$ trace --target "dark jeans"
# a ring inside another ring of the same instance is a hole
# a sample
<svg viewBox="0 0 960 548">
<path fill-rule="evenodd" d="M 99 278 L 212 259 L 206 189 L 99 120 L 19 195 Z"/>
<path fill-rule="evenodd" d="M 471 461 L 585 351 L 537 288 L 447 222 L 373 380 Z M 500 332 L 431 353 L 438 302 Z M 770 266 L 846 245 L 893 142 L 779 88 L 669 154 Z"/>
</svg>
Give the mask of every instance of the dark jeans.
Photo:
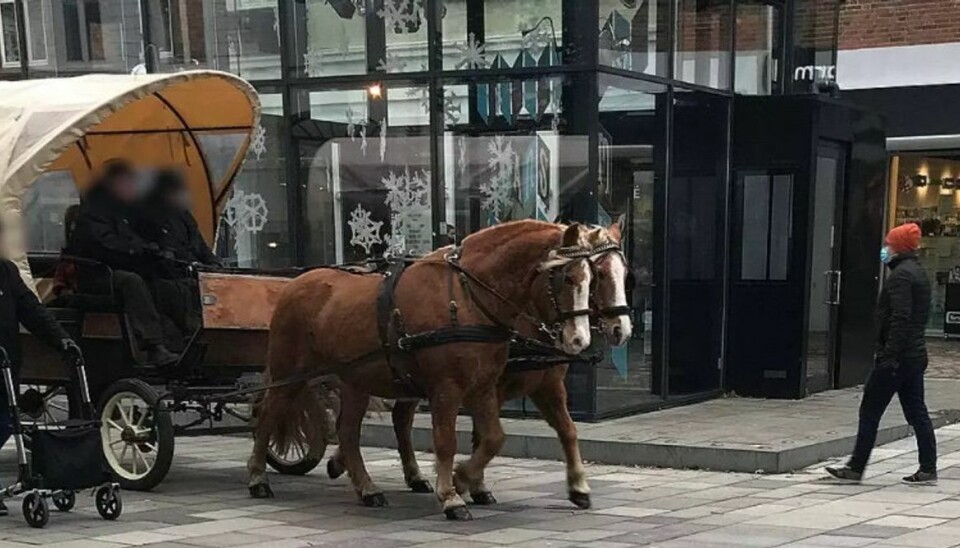
<svg viewBox="0 0 960 548">
<path fill-rule="evenodd" d="M 172 329 L 168 329 L 166 338 L 167 346 L 175 351 L 182 351 L 185 338 L 191 337 L 201 326 L 201 316 L 199 290 L 196 281 L 190 278 L 158 278 L 150 282 L 150 287 L 153 293 L 157 308 L 163 318 L 168 318 L 172 324 Z"/>
<path fill-rule="evenodd" d="M 115 270 L 113 274 L 113 286 L 129 322 L 138 346 L 142 349 L 148 349 L 163 343 L 163 332 L 161 320 L 148 285 L 140 275 L 129 271 Z"/>
<path fill-rule="evenodd" d="M 927 472 L 936 471 L 937 452 L 935 435 L 925 402 L 924 391 L 924 367 L 904 367 L 895 368 L 874 368 L 864 387 L 864 393 L 860 408 L 859 426 L 856 444 L 848 466 L 861 473 L 865 468 L 875 443 L 880 421 L 894 394 L 898 395 L 905 418 L 914 430 L 918 447 L 920 470 Z"/>
</svg>

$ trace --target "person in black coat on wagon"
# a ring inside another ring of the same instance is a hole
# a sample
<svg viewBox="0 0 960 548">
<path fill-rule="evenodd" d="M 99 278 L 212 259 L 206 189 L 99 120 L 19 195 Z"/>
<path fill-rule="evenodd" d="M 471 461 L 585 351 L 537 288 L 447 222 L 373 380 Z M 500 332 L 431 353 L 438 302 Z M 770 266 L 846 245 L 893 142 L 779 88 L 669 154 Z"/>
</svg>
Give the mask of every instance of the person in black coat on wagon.
<svg viewBox="0 0 960 548">
<path fill-rule="evenodd" d="M 143 236 L 149 241 L 155 243 L 163 250 L 171 252 L 176 260 L 188 263 L 196 263 L 209 266 L 220 266 L 220 262 L 206 243 L 191 212 L 188 188 L 179 172 L 172 170 L 163 170 L 157 174 L 153 187 L 145 200 L 140 228 Z"/>
<path fill-rule="evenodd" d="M 10 362 L 14 384 L 19 386 L 19 373 L 22 357 L 20 342 L 20 324 L 47 345 L 61 353 L 65 359 L 75 360 L 82 357 L 79 347 L 44 306 L 39 301 L 37 297 L 25 284 L 16 265 L 7 260 L 3 240 L 2 226 L 0 226 L 0 345 Z M 12 434 L 12 428 L 5 386 L 0 381 L 0 448 L 4 445 Z M 7 515 L 8 511 L 5 505 L 0 500 L 0 515 Z M 0 359 L 5 358 L 0 352 Z"/>
<path fill-rule="evenodd" d="M 138 229 L 145 239 L 170 255 L 176 261 L 168 261 L 159 269 L 151 283 L 155 299 L 162 314 L 172 319 L 183 339 L 191 337 L 201 326 L 201 316 L 199 292 L 196 281 L 186 270 L 187 263 L 215 267 L 220 266 L 220 262 L 207 245 L 190 210 L 189 190 L 179 172 L 171 170 L 163 170 L 158 173 L 151 190 L 144 201 Z"/>
<path fill-rule="evenodd" d="M 84 196 L 67 248 L 69 254 L 100 261 L 113 270 L 112 286 L 129 321 L 138 347 L 146 354 L 145 362 L 152 365 L 167 366 L 179 362 L 179 356 L 165 347 L 161 320 L 148 285 L 145 279 L 150 277 L 163 261 L 163 253 L 157 245 L 147 241 L 136 230 L 138 212 L 136 175 L 132 167 L 122 162 L 115 161 L 107 163 L 102 179 Z"/>
<path fill-rule="evenodd" d="M 881 417 L 893 396 L 898 395 L 905 418 L 914 430 L 918 447 L 919 471 L 902 479 L 907 484 L 932 484 L 937 482 L 937 454 L 935 433 L 925 404 L 924 387 L 924 373 L 929 362 L 925 342 L 925 331 L 930 311 L 931 286 L 928 277 L 917 256 L 921 238 L 921 229 L 915 224 L 911 223 L 894 228 L 888 235 L 880 257 L 890 270 L 880 295 L 877 310 L 878 334 L 874 369 L 866 382 L 860 408 L 860 418 L 857 439 L 852 456 L 845 466 L 825 468 L 832 477 L 845 481 L 860 482 L 875 442 Z"/>
</svg>

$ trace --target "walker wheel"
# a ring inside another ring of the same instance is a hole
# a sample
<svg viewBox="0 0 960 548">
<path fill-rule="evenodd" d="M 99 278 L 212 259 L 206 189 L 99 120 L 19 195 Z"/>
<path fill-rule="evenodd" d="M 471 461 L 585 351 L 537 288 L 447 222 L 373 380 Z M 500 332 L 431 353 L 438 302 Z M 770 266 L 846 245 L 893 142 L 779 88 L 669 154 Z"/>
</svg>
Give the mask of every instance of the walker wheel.
<svg viewBox="0 0 960 548">
<path fill-rule="evenodd" d="M 74 491 L 70 490 L 57 491 L 52 496 L 52 501 L 57 509 L 62 512 L 68 512 L 74 508 L 76 501 L 76 496 Z"/>
<path fill-rule="evenodd" d="M 41 528 L 45 527 L 49 520 L 49 508 L 46 499 L 35 491 L 26 495 L 23 501 L 22 508 L 25 520 L 32 528 Z"/>
<path fill-rule="evenodd" d="M 118 490 L 112 485 L 101 486 L 96 492 L 95 499 L 96 508 L 102 518 L 109 521 L 113 521 L 120 517 L 123 507 L 122 500 Z"/>
</svg>

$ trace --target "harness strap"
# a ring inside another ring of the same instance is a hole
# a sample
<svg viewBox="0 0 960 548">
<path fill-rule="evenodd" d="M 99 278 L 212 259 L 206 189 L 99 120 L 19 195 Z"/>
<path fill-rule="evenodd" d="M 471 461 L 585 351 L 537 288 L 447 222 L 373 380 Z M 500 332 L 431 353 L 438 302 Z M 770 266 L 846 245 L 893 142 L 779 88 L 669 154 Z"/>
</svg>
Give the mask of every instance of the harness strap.
<svg viewBox="0 0 960 548">
<path fill-rule="evenodd" d="M 424 391 L 413 381 L 411 376 L 394 357 L 392 351 L 394 347 L 391 341 L 391 332 L 395 333 L 398 341 L 404 337 L 402 326 L 402 318 L 396 306 L 395 297 L 396 288 L 408 264 L 406 260 L 390 261 L 387 267 L 378 292 L 377 301 L 377 317 L 379 337 L 394 384 L 403 392 L 413 395 L 422 395 Z"/>
<path fill-rule="evenodd" d="M 499 343 L 511 340 L 513 333 L 496 326 L 479 325 L 473 326 L 457 326 L 450 326 L 427 332 L 413 335 L 408 335 L 398 340 L 397 345 L 400 350 L 407 351 L 414 351 L 419 349 L 439 346 L 456 343 Z"/>
<path fill-rule="evenodd" d="M 627 305 L 622 305 L 618 306 L 614 306 L 601 309 L 597 311 L 598 316 L 603 317 L 615 317 L 623 315 L 630 315 L 632 312 L 632 308 Z"/>
</svg>

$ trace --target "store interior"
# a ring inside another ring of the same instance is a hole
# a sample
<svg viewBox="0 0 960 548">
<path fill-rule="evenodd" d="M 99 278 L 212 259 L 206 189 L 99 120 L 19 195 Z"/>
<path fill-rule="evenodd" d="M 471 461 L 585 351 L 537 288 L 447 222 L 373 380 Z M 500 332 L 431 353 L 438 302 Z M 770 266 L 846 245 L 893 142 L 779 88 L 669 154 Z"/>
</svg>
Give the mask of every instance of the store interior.
<svg viewBox="0 0 960 548">
<path fill-rule="evenodd" d="M 960 192 L 957 187 L 960 176 L 960 152 L 947 153 L 903 154 L 893 157 L 891 173 L 889 221 L 890 227 L 909 222 L 920 224 L 924 237 L 919 255 L 930 277 L 932 286 L 931 316 L 927 328 L 929 336 L 944 335 L 948 309 L 947 302 L 948 292 L 960 287 Z"/>
</svg>

